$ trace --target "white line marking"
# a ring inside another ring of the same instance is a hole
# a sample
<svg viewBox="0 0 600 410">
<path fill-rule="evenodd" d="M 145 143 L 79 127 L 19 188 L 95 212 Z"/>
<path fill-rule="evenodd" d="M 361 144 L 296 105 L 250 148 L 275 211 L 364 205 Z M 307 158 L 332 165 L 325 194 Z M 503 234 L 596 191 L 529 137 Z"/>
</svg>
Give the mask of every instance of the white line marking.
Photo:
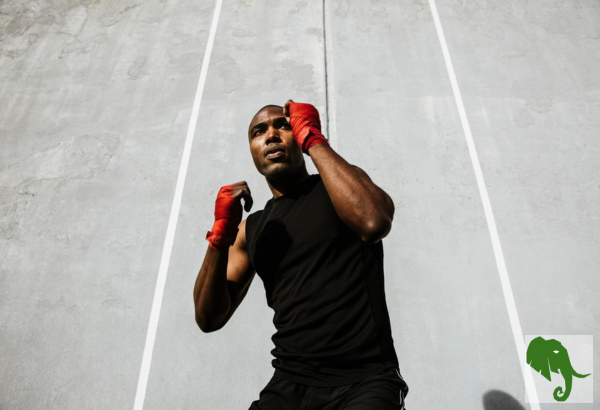
<svg viewBox="0 0 600 410">
<path fill-rule="evenodd" d="M 326 5 L 328 0 L 323 0 L 322 4 L 323 12 L 324 40 L 325 72 L 325 82 L 327 121 L 327 137 L 332 148 L 339 153 L 338 148 L 336 121 L 336 100 L 334 86 L 334 67 L 332 41 L 331 16 Z"/>
<path fill-rule="evenodd" d="M 203 60 L 198 84 L 181 161 L 178 177 L 164 244 L 150 317 L 134 405 L 134 410 L 139 410 L 143 409 L 153 352 L 159 320 L 162 302 L 175 234 L 182 197 L 197 120 L 211 55 L 221 8 L 222 0 L 217 0 Z"/>
<path fill-rule="evenodd" d="M 533 378 L 526 363 L 526 354 L 523 335 L 512 290 L 491 205 L 482 172 L 466 113 L 442 28 L 436 7 L 435 0 L 429 0 L 430 6 L 453 91 L 463 129 L 466 139 L 480 194 L 490 234 L 507 310 L 517 351 L 521 369 L 525 384 L 526 391 L 531 402 L 531 410 L 540 410 L 537 392 Z"/>
</svg>

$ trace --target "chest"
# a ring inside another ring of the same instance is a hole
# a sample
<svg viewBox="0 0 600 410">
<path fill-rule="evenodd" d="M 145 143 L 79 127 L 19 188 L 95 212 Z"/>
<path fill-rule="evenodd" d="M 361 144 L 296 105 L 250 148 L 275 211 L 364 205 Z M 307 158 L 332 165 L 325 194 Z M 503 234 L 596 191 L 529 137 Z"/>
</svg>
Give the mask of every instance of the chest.
<svg viewBox="0 0 600 410">
<path fill-rule="evenodd" d="M 340 219 L 323 185 L 318 185 L 306 195 L 293 199 L 285 198 L 282 202 L 277 202 L 266 208 L 256 224 L 250 257 L 259 275 L 268 281 L 276 276 L 281 277 L 287 274 L 296 275 L 300 272 L 306 272 L 321 259 L 348 248 L 348 243 L 357 240 L 358 236 Z"/>
</svg>

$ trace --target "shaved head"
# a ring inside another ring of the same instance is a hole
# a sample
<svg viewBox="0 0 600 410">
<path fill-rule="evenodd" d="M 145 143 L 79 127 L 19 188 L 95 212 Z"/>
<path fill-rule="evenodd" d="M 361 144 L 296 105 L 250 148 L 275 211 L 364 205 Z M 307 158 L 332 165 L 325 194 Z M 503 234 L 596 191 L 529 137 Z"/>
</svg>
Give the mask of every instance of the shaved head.
<svg viewBox="0 0 600 410">
<path fill-rule="evenodd" d="M 277 105 L 270 104 L 263 107 L 256 112 L 255 116 L 261 112 L 262 111 L 268 108 L 277 108 L 283 110 L 283 107 L 278 105 Z"/>
<path fill-rule="evenodd" d="M 277 116 L 284 117 L 283 112 L 283 107 L 278 105 L 269 104 L 263 107 L 259 110 L 257 112 L 252 119 L 249 128 L 248 132 L 250 133 L 253 127 L 259 122 L 263 120 L 270 115 L 276 114 Z"/>
</svg>

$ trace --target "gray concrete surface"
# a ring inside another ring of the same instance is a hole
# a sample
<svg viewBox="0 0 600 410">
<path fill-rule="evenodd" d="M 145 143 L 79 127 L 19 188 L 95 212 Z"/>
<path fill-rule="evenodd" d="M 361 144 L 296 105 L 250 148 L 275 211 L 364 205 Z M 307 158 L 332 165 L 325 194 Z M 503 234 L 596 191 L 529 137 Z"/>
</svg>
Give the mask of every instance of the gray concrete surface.
<svg viewBox="0 0 600 410">
<path fill-rule="evenodd" d="M 257 276 L 241 306 L 222 331 L 204 335 L 193 322 L 192 287 L 206 249 L 217 190 L 224 184 L 247 180 L 258 211 L 272 195 L 251 160 L 246 137 L 247 123 L 260 106 L 292 99 L 316 104 L 326 121 L 326 91 L 338 153 L 360 167 L 395 200 L 394 230 L 384 240 L 387 298 L 401 370 L 410 386 L 407 409 L 529 409 L 481 200 L 429 6 L 421 0 L 328 2 L 325 13 L 328 64 L 325 68 L 322 2 L 224 1 L 197 126 L 168 275 L 144 409 L 246 409 L 271 376 L 272 312 L 266 305 L 262 283 Z M 214 7 L 214 1 L 147 1 L 54 2 L 9 0 L 0 4 L 0 389 L 0 409 L 132 409 L 134 401 L 154 289 L 187 128 Z M 600 62 L 600 7 L 596 1 L 455 1 L 437 3 L 489 192 L 524 334 L 581 334 L 598 336 L 599 323 L 600 143 L 600 81 L 595 73 Z M 595 402 L 600 402 L 600 378 L 594 378 Z M 593 409 L 595 404 L 578 404 L 577 409 Z"/>
</svg>

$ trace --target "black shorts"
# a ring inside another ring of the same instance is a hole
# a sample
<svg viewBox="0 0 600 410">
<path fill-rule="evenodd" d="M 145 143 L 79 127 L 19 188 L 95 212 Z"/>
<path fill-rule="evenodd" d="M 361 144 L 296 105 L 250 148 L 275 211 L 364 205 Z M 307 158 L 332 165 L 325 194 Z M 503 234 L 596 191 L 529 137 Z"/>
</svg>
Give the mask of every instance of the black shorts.
<svg viewBox="0 0 600 410">
<path fill-rule="evenodd" d="M 370 376 L 361 381 L 347 385 L 331 387 L 318 387 L 299 384 L 279 377 L 273 376 L 259 395 L 259 399 L 253 402 L 248 410 L 400 410 L 405 409 L 404 400 L 408 392 L 408 387 L 397 369 L 393 368 L 384 371 L 379 374 Z"/>
</svg>

